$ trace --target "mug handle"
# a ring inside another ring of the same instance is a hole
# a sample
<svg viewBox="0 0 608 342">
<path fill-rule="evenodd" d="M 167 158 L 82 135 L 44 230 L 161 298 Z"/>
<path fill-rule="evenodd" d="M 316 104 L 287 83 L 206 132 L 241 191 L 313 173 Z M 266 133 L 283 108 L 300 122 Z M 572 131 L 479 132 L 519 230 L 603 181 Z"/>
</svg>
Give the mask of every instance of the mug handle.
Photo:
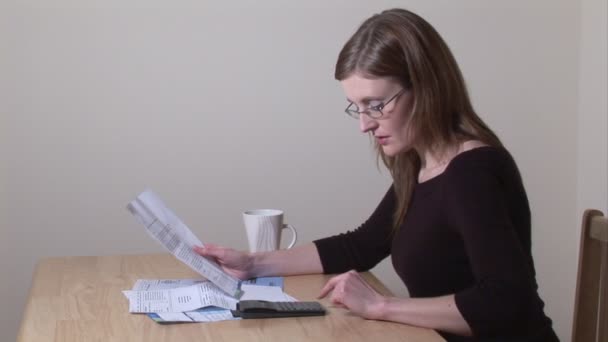
<svg viewBox="0 0 608 342">
<path fill-rule="evenodd" d="M 283 227 L 283 229 L 287 228 L 291 229 L 291 230 L 293 234 L 292 240 L 286 248 L 287 249 L 288 249 L 292 248 L 295 244 L 297 240 L 297 232 L 295 228 L 292 225 L 288 224 L 284 224 Z"/>
</svg>

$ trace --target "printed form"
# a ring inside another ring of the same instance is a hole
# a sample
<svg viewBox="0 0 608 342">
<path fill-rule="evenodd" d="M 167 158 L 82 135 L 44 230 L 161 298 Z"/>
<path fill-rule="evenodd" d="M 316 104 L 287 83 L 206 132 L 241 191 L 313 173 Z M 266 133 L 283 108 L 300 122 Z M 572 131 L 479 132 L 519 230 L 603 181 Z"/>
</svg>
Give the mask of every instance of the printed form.
<svg viewBox="0 0 608 342">
<path fill-rule="evenodd" d="M 203 244 L 179 218 L 168 208 L 156 194 L 149 190 L 143 192 L 127 205 L 127 209 L 132 213 L 139 222 L 143 224 L 150 235 L 168 250 L 178 259 L 190 267 L 203 276 L 229 295 L 235 298 L 239 298 L 242 293 L 240 289 L 240 280 L 225 273 L 216 263 L 201 256 L 193 251 L 194 245 L 203 246 Z"/>
<path fill-rule="evenodd" d="M 129 312 L 134 313 L 146 313 L 153 312 L 157 313 L 168 312 L 177 312 L 192 311 L 203 307 L 212 306 L 233 310 L 236 309 L 236 304 L 238 300 L 225 294 L 210 282 L 205 282 L 194 285 L 169 289 L 150 290 L 140 291 L 123 291 L 129 300 Z"/>
<path fill-rule="evenodd" d="M 134 313 L 147 313 L 151 318 L 160 323 L 175 322 L 210 322 L 239 319 L 234 317 L 230 311 L 235 309 L 237 300 L 220 291 L 208 281 L 197 279 L 139 279 L 130 291 L 122 291 L 129 300 L 129 312 Z M 241 300 L 252 299 L 272 301 L 296 301 L 295 299 L 282 291 L 281 286 L 276 286 L 283 281 L 275 276 L 244 281 L 241 287 L 243 292 Z M 268 285 L 259 285 L 255 283 L 270 284 Z"/>
</svg>

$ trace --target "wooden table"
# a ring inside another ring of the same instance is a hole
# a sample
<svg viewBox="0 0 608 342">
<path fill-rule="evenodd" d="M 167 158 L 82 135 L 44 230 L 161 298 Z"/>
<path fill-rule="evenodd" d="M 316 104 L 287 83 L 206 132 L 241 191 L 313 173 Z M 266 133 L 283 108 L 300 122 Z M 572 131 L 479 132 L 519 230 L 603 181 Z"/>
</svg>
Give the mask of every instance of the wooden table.
<svg viewBox="0 0 608 342">
<path fill-rule="evenodd" d="M 23 342 L 38 341 L 131 341 L 185 341 L 352 341 L 443 341 L 435 331 L 395 323 L 366 320 L 354 315 L 343 309 L 334 307 L 326 300 L 321 301 L 329 312 L 327 316 L 292 318 L 244 320 L 207 323 L 195 323 L 164 325 L 157 324 L 145 315 L 128 313 L 128 302 L 121 292 L 132 287 L 136 280 L 142 278 L 154 279 L 169 278 L 195 278 L 199 276 L 169 254 L 78 257 L 60 257 L 43 259 L 37 266 L 17 341 Z M 285 277 L 285 291 L 300 300 L 314 300 L 328 276 L 322 275 Z M 365 276 L 379 291 L 389 294 L 388 290 L 369 272 Z"/>
</svg>

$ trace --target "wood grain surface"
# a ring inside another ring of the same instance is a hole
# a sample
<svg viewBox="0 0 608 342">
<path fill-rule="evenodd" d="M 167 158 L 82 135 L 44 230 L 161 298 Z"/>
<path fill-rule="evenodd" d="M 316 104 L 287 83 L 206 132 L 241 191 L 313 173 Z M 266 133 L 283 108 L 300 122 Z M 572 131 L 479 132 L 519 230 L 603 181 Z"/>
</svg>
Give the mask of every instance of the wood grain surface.
<svg viewBox="0 0 608 342">
<path fill-rule="evenodd" d="M 193 323 L 162 325 L 142 314 L 132 314 L 128 312 L 128 301 L 120 291 L 130 289 L 138 279 L 199 278 L 197 274 L 167 253 L 146 255 L 97 256 L 83 257 L 60 257 L 43 259 L 37 265 L 17 340 L 22 342 L 57 341 L 65 342 L 78 341 L 147 341 L 310 341 L 440 341 L 444 340 L 434 331 L 395 323 L 366 320 L 350 313 L 344 309 L 332 306 L 326 299 L 320 301 L 329 311 L 326 316 L 313 317 L 244 320 L 204 323 Z M 299 300 L 314 300 L 329 276 L 325 274 L 285 277 L 285 291 Z M 386 294 L 390 292 L 370 273 L 363 274 L 377 290 Z"/>
</svg>

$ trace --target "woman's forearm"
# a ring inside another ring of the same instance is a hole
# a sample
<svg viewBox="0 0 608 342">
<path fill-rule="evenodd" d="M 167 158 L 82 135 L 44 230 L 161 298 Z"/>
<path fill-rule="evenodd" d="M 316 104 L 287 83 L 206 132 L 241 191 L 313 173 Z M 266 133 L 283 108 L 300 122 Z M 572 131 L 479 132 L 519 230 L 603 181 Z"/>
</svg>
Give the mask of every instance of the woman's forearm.
<svg viewBox="0 0 608 342">
<path fill-rule="evenodd" d="M 455 302 L 454 295 L 445 296 L 430 298 L 407 298 L 385 297 L 385 299 L 378 309 L 378 319 L 383 320 L 404 323 L 410 325 L 424 327 L 447 332 L 455 334 L 468 336 L 472 335 L 471 329 L 456 306 Z"/>
<path fill-rule="evenodd" d="M 315 243 L 309 243 L 304 245 L 285 250 L 281 250 L 269 252 L 252 253 L 252 273 L 255 277 L 272 276 L 281 276 L 303 274 L 309 274 L 322 273 L 323 269 Z"/>
<path fill-rule="evenodd" d="M 448 295 L 434 298 L 408 298 L 384 297 L 383 301 L 377 306 L 377 312 L 373 315 L 375 319 L 397 322 L 415 326 L 419 326 L 466 336 L 470 336 L 473 332 L 455 305 L 454 295 Z M 315 243 L 311 243 L 286 250 L 267 252 L 251 253 L 251 265 L 252 275 L 256 277 L 271 276 L 282 276 L 304 274 L 314 274 L 323 273 L 323 269 Z"/>
</svg>

